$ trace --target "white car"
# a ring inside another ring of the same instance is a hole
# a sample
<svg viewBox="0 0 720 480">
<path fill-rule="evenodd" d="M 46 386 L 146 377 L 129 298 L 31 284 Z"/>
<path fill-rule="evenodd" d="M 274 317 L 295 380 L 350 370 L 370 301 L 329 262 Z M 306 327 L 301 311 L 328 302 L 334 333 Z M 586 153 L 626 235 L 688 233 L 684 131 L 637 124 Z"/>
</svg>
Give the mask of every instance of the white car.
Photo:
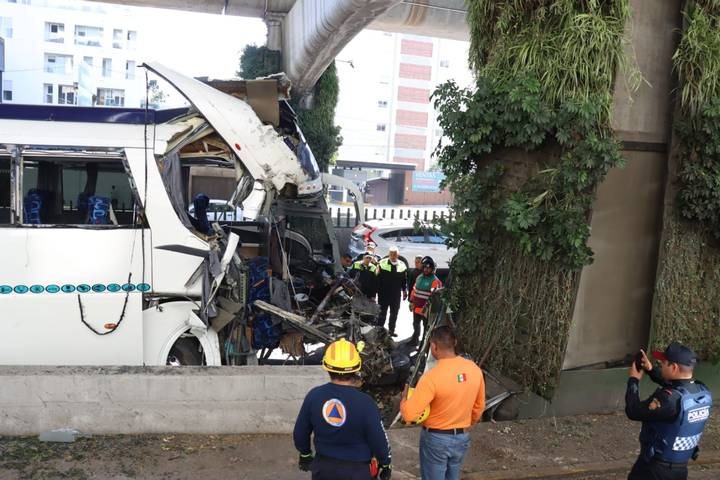
<svg viewBox="0 0 720 480">
<path fill-rule="evenodd" d="M 209 221 L 228 221 L 230 222 L 243 220 L 243 209 L 239 206 L 235 208 L 227 204 L 226 200 L 216 199 L 210 199 L 207 211 L 207 217 Z M 194 205 L 191 204 L 188 209 L 189 214 L 194 217 Z"/>
<path fill-rule="evenodd" d="M 381 257 L 387 256 L 390 247 L 394 245 L 398 247 L 400 255 L 408 260 L 410 268 L 414 268 L 414 257 L 418 255 L 425 256 L 431 256 L 434 260 L 439 271 L 446 272 L 449 268 L 450 261 L 456 252 L 456 248 L 448 248 L 445 244 L 446 236 L 435 227 L 425 222 L 416 228 L 412 219 L 406 220 L 370 220 L 356 226 L 352 231 L 349 244 L 349 254 L 354 257 L 360 255 L 366 251 L 366 245 L 373 241 L 376 245 L 375 253 Z"/>
</svg>

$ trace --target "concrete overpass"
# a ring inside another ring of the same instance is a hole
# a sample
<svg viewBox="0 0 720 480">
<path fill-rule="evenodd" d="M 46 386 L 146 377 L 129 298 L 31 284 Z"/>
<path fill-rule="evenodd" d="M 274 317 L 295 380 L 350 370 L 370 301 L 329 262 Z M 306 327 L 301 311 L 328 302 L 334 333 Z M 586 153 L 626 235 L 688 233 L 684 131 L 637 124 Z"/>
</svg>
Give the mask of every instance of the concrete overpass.
<svg viewBox="0 0 720 480">
<path fill-rule="evenodd" d="M 349 41 L 363 29 L 368 28 L 392 32 L 413 34 L 461 40 L 468 40 L 469 34 L 466 19 L 465 0 L 102 0 L 109 3 L 261 18 L 266 22 L 268 29 L 267 45 L 270 49 L 282 51 L 285 71 L 291 79 L 295 90 L 302 93 L 309 92 L 329 64 Z"/>
</svg>

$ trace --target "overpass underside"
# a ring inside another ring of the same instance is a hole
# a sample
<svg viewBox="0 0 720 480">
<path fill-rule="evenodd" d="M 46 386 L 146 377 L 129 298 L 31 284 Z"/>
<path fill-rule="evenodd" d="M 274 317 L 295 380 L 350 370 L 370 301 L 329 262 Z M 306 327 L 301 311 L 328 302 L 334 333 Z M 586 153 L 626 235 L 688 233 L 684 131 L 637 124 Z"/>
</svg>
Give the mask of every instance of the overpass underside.
<svg viewBox="0 0 720 480">
<path fill-rule="evenodd" d="M 103 2 L 134 6 L 174 9 L 194 12 L 262 18 L 268 26 L 267 44 L 270 49 L 282 51 L 284 70 L 292 81 L 295 91 L 303 93 L 309 92 L 330 63 L 351 39 L 365 28 L 394 32 L 468 41 L 469 33 L 466 21 L 465 0 L 201 0 L 102 0 Z"/>
</svg>

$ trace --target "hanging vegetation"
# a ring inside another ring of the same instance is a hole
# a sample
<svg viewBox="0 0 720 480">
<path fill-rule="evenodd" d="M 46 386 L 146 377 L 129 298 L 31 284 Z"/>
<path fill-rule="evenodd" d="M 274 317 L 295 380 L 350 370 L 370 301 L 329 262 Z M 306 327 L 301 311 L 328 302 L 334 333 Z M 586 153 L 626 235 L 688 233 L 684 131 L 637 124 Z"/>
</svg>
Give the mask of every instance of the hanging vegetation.
<svg viewBox="0 0 720 480">
<path fill-rule="evenodd" d="M 433 95 L 441 126 L 450 143 L 439 145 L 436 154 L 455 199 L 452 222 L 447 223 L 451 245 L 460 248 L 452 266 L 461 279 L 451 293 L 454 303 L 464 311 L 460 327 L 468 351 L 478 357 L 492 347 L 484 365 L 496 368 L 546 397 L 552 393 L 562 362 L 571 320 L 577 273 L 593 259 L 588 245 L 590 214 L 596 188 L 610 169 L 623 163 L 609 124 L 615 71 L 625 64 L 622 39 L 628 12 L 627 1 L 516 0 L 507 2 L 480 0 L 468 3 L 471 38 L 470 61 L 478 77 L 474 90 L 459 89 L 452 81 L 440 86 Z"/>
<path fill-rule="evenodd" d="M 334 164 L 338 149 L 342 142 L 340 134 L 340 128 L 334 122 L 339 93 L 339 81 L 334 61 L 328 67 L 316 84 L 312 93 L 313 101 L 312 108 L 302 108 L 299 104 L 300 98 L 294 96 L 290 103 L 298 116 L 298 122 L 315 157 L 321 171 L 327 171 L 328 166 Z M 271 50 L 266 47 L 258 47 L 254 45 L 249 45 L 244 48 L 240 61 L 240 68 L 238 75 L 243 78 L 250 79 L 267 76 L 282 71 L 282 57 L 280 52 Z"/>
<path fill-rule="evenodd" d="M 677 165 L 677 182 L 669 182 L 676 190 L 671 191 L 672 208 L 666 209 L 657 284 L 654 304 L 652 337 L 654 345 L 662 345 L 671 340 L 679 340 L 692 345 L 703 359 L 717 361 L 720 357 L 720 291 L 717 286 L 720 280 L 720 66 L 717 61 L 720 56 L 720 0 L 715 0 L 687 2 L 684 13 L 684 26 L 682 39 L 674 56 L 674 63 L 679 82 L 679 103 L 676 113 L 674 161 Z"/>
</svg>

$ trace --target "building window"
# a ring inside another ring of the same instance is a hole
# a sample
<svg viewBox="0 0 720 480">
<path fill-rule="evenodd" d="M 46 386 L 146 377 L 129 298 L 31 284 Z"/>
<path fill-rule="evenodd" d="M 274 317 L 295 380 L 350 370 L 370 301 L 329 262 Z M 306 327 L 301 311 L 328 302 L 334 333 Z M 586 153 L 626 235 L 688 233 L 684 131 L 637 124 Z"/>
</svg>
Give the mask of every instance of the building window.
<svg viewBox="0 0 720 480">
<path fill-rule="evenodd" d="M 58 85 L 58 104 L 62 104 L 73 105 L 76 103 L 76 98 L 75 87 L 71 85 Z"/>
<path fill-rule="evenodd" d="M 128 30 L 127 35 L 127 48 L 130 49 L 136 49 L 137 33 L 136 31 Z"/>
<path fill-rule="evenodd" d="M 384 123 L 378 123 L 376 126 L 376 130 L 380 132 L 382 132 L 386 131 L 386 124 Z"/>
<path fill-rule="evenodd" d="M 96 27 L 77 25 L 75 28 L 75 45 L 94 46 L 99 47 L 102 46 L 103 27 Z"/>
<path fill-rule="evenodd" d="M 47 103 L 52 104 L 54 100 L 54 94 L 53 85 L 51 84 L 44 84 L 44 99 L 45 103 Z"/>
<path fill-rule="evenodd" d="M 60 23 L 45 22 L 45 41 L 57 43 L 64 43 L 64 24 Z"/>
<path fill-rule="evenodd" d="M 91 67 L 93 66 L 93 57 L 91 56 L 84 56 L 83 59 L 83 63 Z"/>
<path fill-rule="evenodd" d="M 50 73 L 71 75 L 73 68 L 73 58 L 71 55 L 45 54 L 45 72 Z"/>
<path fill-rule="evenodd" d="M 447 68 L 449 68 L 449 60 L 440 60 L 440 67 Z"/>
<path fill-rule="evenodd" d="M 124 90 L 112 89 L 107 89 L 99 88 L 97 91 L 97 105 L 106 106 L 124 106 Z"/>
<path fill-rule="evenodd" d="M 387 108 L 388 104 L 389 103 L 385 100 L 378 100 L 378 107 L 381 108 Z"/>
<path fill-rule="evenodd" d="M 10 80 L 3 80 L 2 85 L 2 97 L 3 101 L 12 101 L 12 81 Z"/>
<path fill-rule="evenodd" d="M 123 30 L 121 29 L 114 29 L 113 32 L 113 48 L 120 49 L 122 48 L 123 36 Z"/>
<path fill-rule="evenodd" d="M 12 38 L 13 36 L 12 17 L 0 17 L 0 36 L 6 39 Z"/>
<path fill-rule="evenodd" d="M 103 77 L 110 78 L 112 77 L 112 59 L 108 58 L 104 58 L 103 60 L 102 67 L 102 73 Z"/>
<path fill-rule="evenodd" d="M 134 61 L 127 61 L 126 64 L 126 79 L 131 80 L 135 79 L 135 74 L 136 62 Z"/>
</svg>

